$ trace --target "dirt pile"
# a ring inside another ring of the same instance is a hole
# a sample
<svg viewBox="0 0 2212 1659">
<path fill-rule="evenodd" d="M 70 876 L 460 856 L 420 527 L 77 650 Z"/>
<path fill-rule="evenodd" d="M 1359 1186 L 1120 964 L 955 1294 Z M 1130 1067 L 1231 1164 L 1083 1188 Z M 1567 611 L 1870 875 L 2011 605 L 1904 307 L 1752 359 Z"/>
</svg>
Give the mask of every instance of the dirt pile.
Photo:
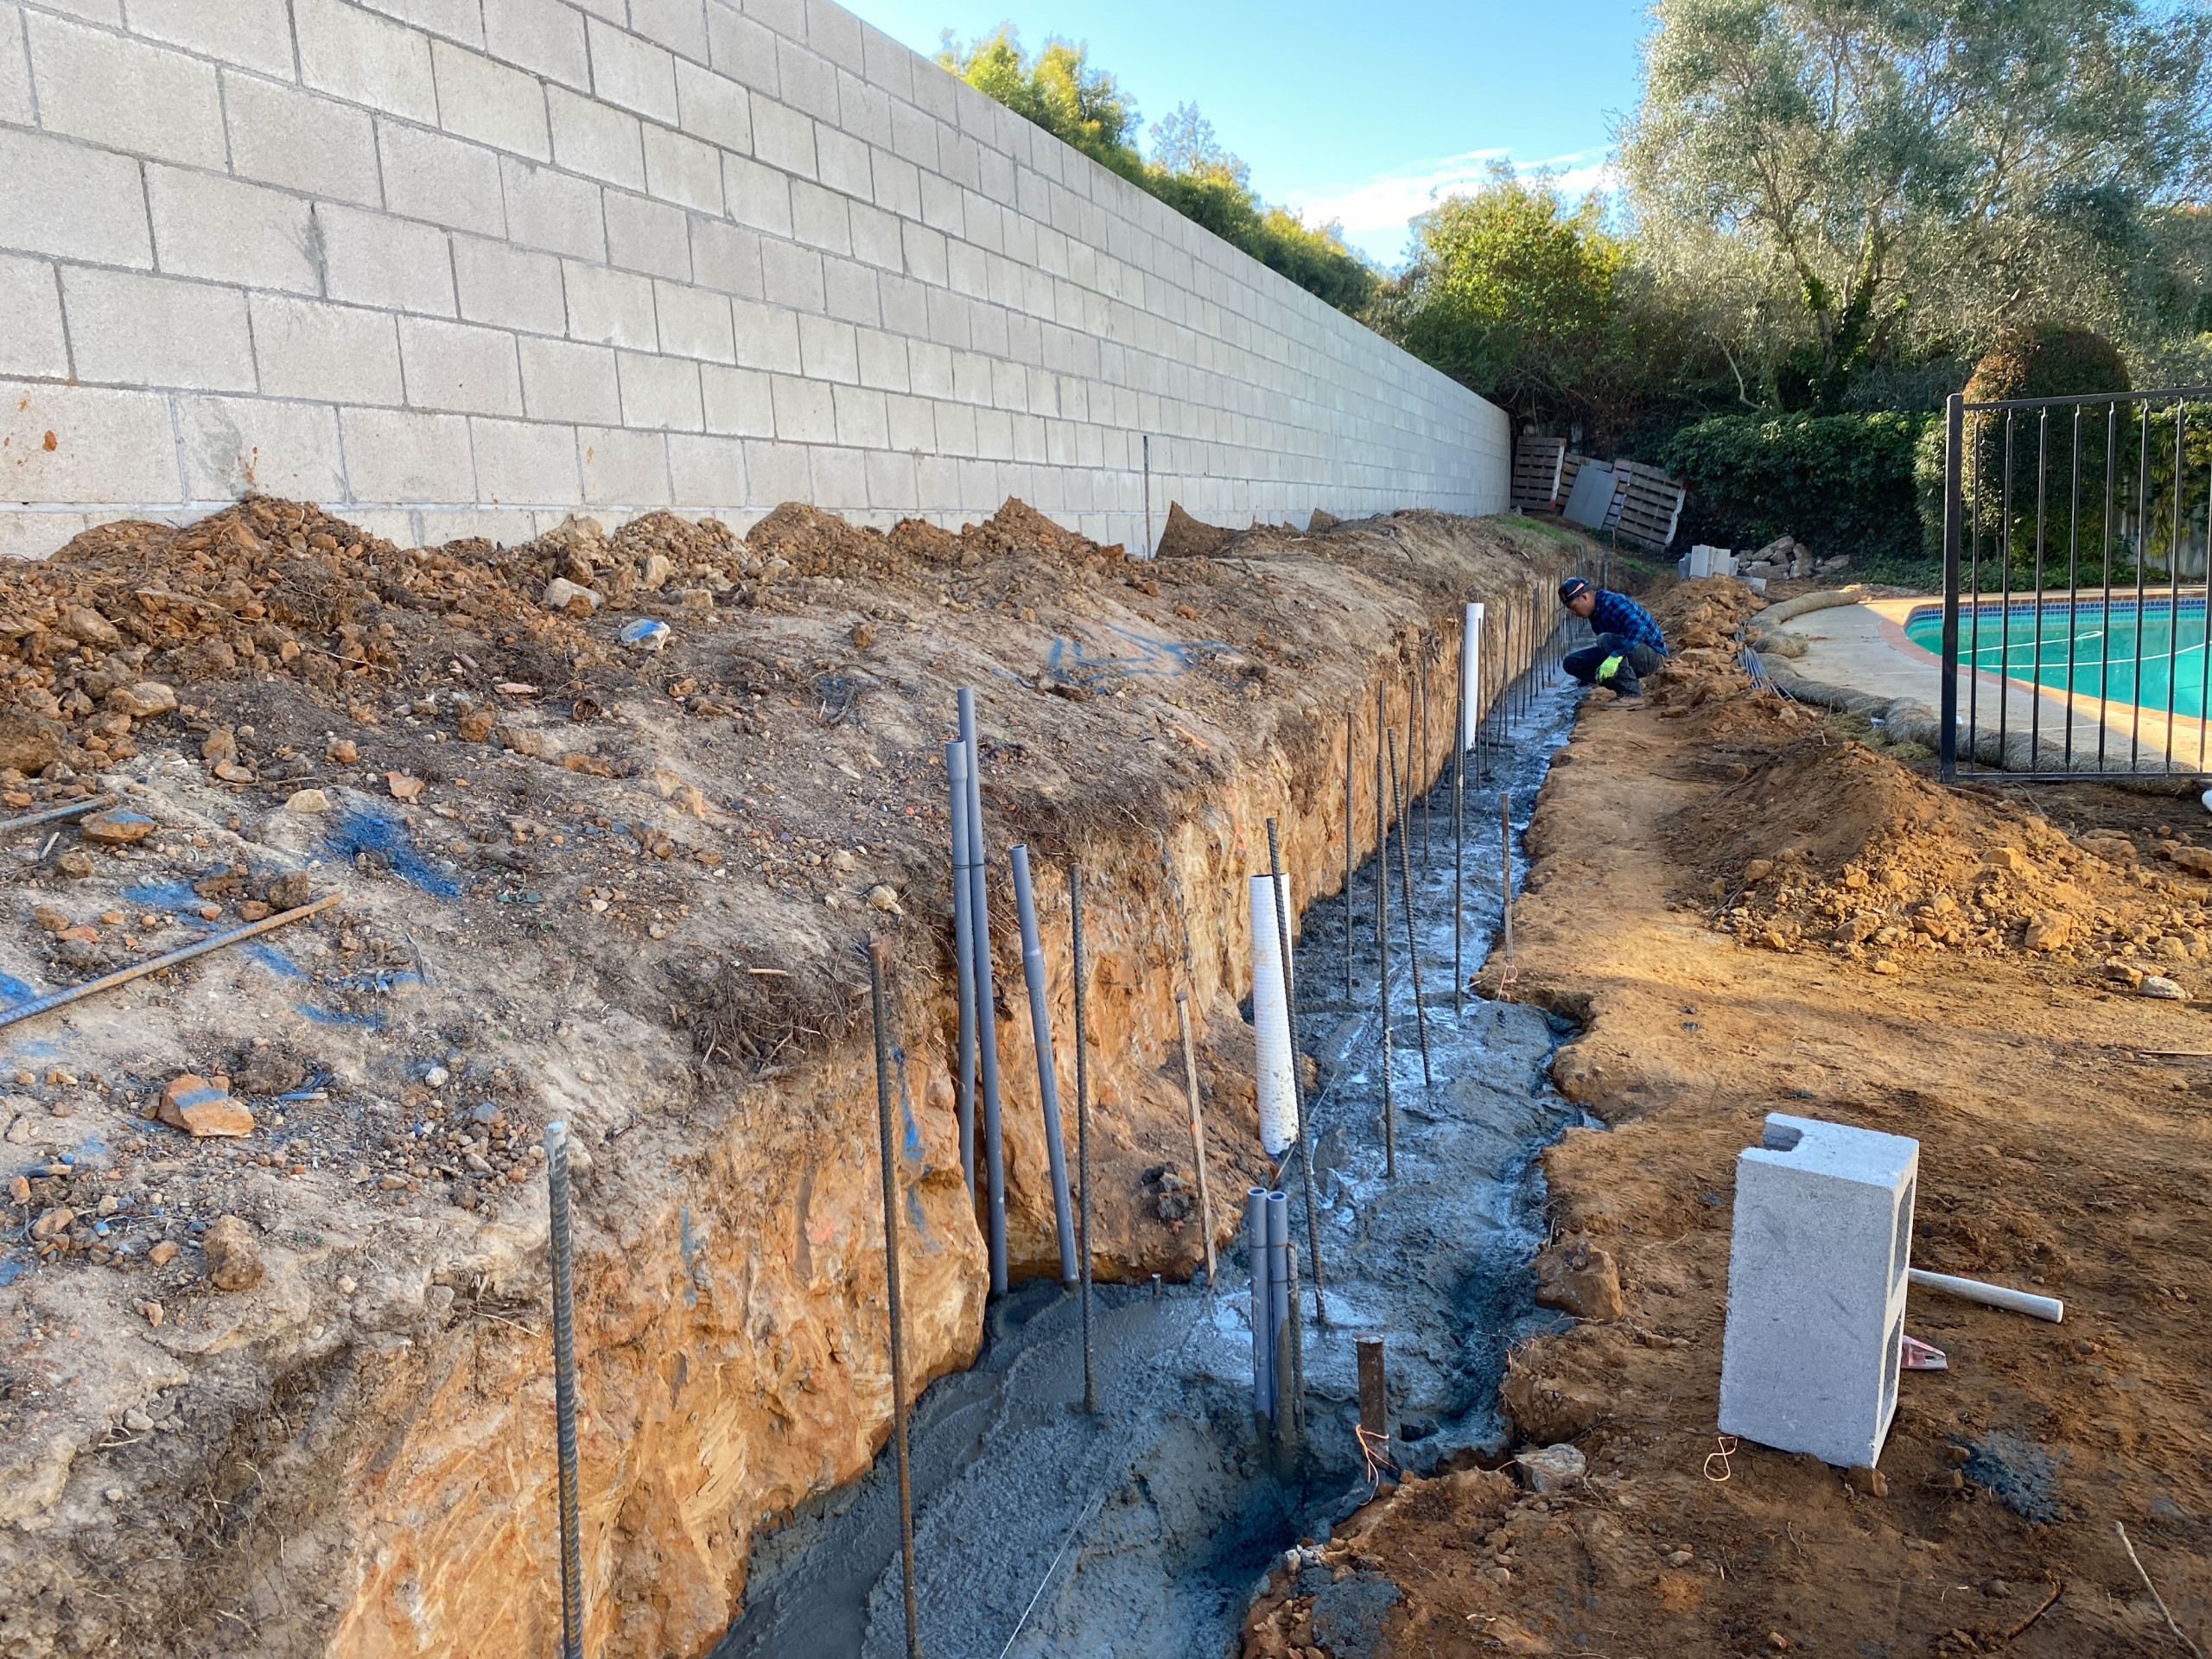
<svg viewBox="0 0 2212 1659">
<path fill-rule="evenodd" d="M 739 1599 L 754 1529 L 865 1467 L 888 1424 L 872 1077 L 857 939 L 891 939 L 905 1060 L 911 1352 L 922 1379 L 967 1363 L 982 1323 L 982 1250 L 954 1148 L 950 891 L 941 756 L 957 685 L 979 688 L 988 845 L 1032 848 L 1062 1065 L 1070 1052 L 1064 865 L 1079 857 L 1091 902 L 1094 1215 L 1103 1275 L 1183 1274 L 1198 1257 L 1173 992 L 1190 988 L 1217 1193 L 1260 1172 L 1243 995 L 1246 875 L 1277 817 L 1297 902 L 1335 886 L 1343 709 L 1384 700 L 1402 730 L 1416 671 L 1432 683 L 1459 600 L 1538 594 L 1578 544 L 1533 529 L 1413 514 L 1237 542 L 1236 557 L 1134 565 L 1014 504 L 957 534 L 909 523 L 881 534 L 786 505 L 746 536 L 658 514 L 611 531 L 580 518 L 523 547 L 394 548 L 305 505 L 256 499 L 192 526 L 111 525 L 0 578 L 12 806 L 116 796 L 84 826 L 44 824 L 0 851 L 0 986 L 12 1001 L 152 956 L 307 897 L 340 901 L 310 920 L 16 1029 L 0 1065 L 16 1241 L 0 1256 L 0 1651 L 256 1654 L 528 1651 L 553 1624 L 541 1130 L 558 1116 L 575 1136 L 591 1647 L 613 1655 L 703 1652 Z M 999 1008 L 1015 1272 L 1057 1266 L 1036 1081 L 1019 991 Z M 188 1071 L 252 1122 L 248 1134 L 200 1139 L 149 1116 L 164 1085 Z M 1000 985 L 1020 984 L 1012 899 L 994 874 Z M 212 1275 L 236 1262 L 245 1228 L 262 1279 L 231 1291 Z"/>
<path fill-rule="evenodd" d="M 2135 978 L 2151 969 L 2201 992 L 2201 808 L 2082 785 L 2044 791 L 1946 791 L 1713 662 L 1680 662 L 1642 711 L 1592 702 L 1541 798 L 1518 931 L 1520 991 L 1586 1022 L 1554 1061 L 1558 1085 L 1613 1128 L 1572 1130 L 1545 1155 L 1555 1239 L 1605 1251 L 1618 1264 L 1622 1316 L 1569 1322 L 1515 1352 L 1503 1404 L 1527 1443 L 1571 1442 L 1588 1460 L 1586 1480 L 1554 1497 L 1519 1497 L 1503 1526 L 1493 1503 L 1451 1502 L 1433 1481 L 1402 1490 L 1357 1539 L 1356 1568 L 1396 1586 L 1389 1640 L 1426 1653 L 1603 1651 L 1622 1656 L 1770 1652 L 2150 1654 L 2174 1645 L 2114 1529 L 2128 1534 L 2183 1629 L 2201 1638 L 2212 1600 L 2202 1383 L 2212 1360 L 2189 1272 L 2212 1170 L 2198 1003 L 2141 995 Z M 1922 1144 L 1914 1262 L 2064 1297 L 2062 1326 L 1914 1291 L 1906 1330 L 1948 1353 L 1948 1370 L 1905 1375 L 1878 1484 L 1715 1434 L 1735 1157 L 1776 1109 L 1915 1136 Z M 1295 1590 L 1279 1572 L 1261 1623 L 1292 1606 Z"/>
</svg>

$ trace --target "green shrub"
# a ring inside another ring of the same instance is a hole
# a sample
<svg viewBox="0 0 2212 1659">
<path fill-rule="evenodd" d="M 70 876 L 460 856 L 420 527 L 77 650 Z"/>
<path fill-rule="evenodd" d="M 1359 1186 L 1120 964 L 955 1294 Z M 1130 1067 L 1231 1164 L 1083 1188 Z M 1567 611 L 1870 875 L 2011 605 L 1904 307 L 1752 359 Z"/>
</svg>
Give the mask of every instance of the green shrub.
<svg viewBox="0 0 2212 1659">
<path fill-rule="evenodd" d="M 1967 403 L 2060 397 L 2130 390 L 2130 380 L 2126 363 L 2113 343 L 2091 329 L 2070 325 L 2040 323 L 2004 328 L 1991 349 L 1979 360 L 1964 391 Z"/>
<path fill-rule="evenodd" d="M 1690 488 L 1677 543 L 1707 543 L 1742 550 L 1763 545 L 1787 531 L 1822 557 L 1843 554 L 1863 564 L 1910 558 L 1919 541 L 1914 477 L 1915 444 L 1932 416 L 1890 411 L 1851 414 L 1713 416 L 1675 433 L 1662 455 L 1662 465 Z"/>
</svg>

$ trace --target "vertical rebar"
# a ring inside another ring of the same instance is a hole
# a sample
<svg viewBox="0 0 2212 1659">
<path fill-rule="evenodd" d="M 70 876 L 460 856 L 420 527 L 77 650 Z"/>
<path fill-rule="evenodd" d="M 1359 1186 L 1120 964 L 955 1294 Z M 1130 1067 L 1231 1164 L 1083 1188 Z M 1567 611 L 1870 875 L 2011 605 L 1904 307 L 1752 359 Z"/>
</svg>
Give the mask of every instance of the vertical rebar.
<svg viewBox="0 0 2212 1659">
<path fill-rule="evenodd" d="M 1009 855 L 1015 892 L 1025 983 L 1031 1014 L 1033 1034 L 1063 1286 L 1072 1287 L 1077 1279 L 1077 1246 L 1071 1208 L 1065 1145 L 1047 1000 L 1047 974 L 1038 928 L 1027 845 L 1015 845 Z"/>
<path fill-rule="evenodd" d="M 975 951 L 975 983 L 979 1085 L 982 1095 L 987 1188 L 988 1262 L 993 1297 L 1004 1295 L 1008 1285 L 1003 1151 L 985 851 L 980 791 L 981 760 L 973 689 L 963 688 L 957 694 L 961 739 L 968 747 L 971 928 Z"/>
<path fill-rule="evenodd" d="M 1511 871 L 1511 832 L 1510 792 L 1501 789 L 1499 797 L 1501 842 L 1501 940 L 1504 960 L 1503 984 L 1511 977 L 1513 949 Z"/>
<path fill-rule="evenodd" d="M 1430 741 L 1428 708 L 1426 694 L 1426 661 L 1416 671 L 1416 696 L 1419 709 L 1419 749 L 1418 774 L 1421 784 L 1422 823 L 1421 863 L 1425 873 L 1430 868 L 1433 858 L 1433 806 L 1429 766 Z M 1409 778 L 1408 791 L 1413 787 Z"/>
<path fill-rule="evenodd" d="M 1411 865 L 1409 839 L 1403 829 L 1404 806 L 1400 803 L 1400 863 L 1413 996 L 1422 1059 L 1424 1086 L 1433 1086 L 1422 992 L 1414 912 L 1411 889 Z M 1390 743 L 1390 769 L 1394 796 L 1397 789 L 1399 767 L 1393 733 Z M 1387 880 L 1387 867 L 1382 873 Z"/>
<path fill-rule="evenodd" d="M 1381 1333 L 1361 1334 L 1355 1338 L 1358 1409 L 1358 1438 L 1372 1473 L 1378 1473 L 1389 1458 L 1389 1427 L 1384 1338 Z"/>
<path fill-rule="evenodd" d="M 582 1659 L 583 1637 L 582 1577 L 578 1507 L 578 1465 L 573 1320 L 573 1262 L 570 1226 L 567 1123 L 559 1120 L 547 1124 L 544 1140 L 547 1159 L 553 1307 L 552 1322 L 556 1408 L 557 1490 L 563 1638 L 563 1659 Z"/>
<path fill-rule="evenodd" d="M 1346 1009 L 1350 1009 L 1355 1002 L 1353 947 L 1354 912 L 1353 906 L 1354 854 L 1355 830 L 1353 798 L 1355 716 L 1348 713 L 1346 719 L 1346 748 L 1344 771 L 1344 962 Z"/>
<path fill-rule="evenodd" d="M 1092 1326 L 1092 1260 L 1089 1236 L 1091 1191 L 1089 1181 L 1088 1135 L 1088 1084 L 1082 893 L 1079 867 L 1071 861 L 1069 868 L 1077 1121 L 1077 1180 L 1080 1209 L 1077 1247 L 1080 1261 L 1085 1413 L 1097 1413 L 1093 1360 Z"/>
<path fill-rule="evenodd" d="M 1150 438 L 1148 433 L 1142 437 L 1142 468 L 1146 545 L 1145 555 L 1148 559 L 1154 555 L 1150 482 Z"/>
<path fill-rule="evenodd" d="M 1395 1177 L 1395 1103 L 1391 1060 L 1392 1041 L 1390 1014 L 1388 911 L 1389 867 L 1382 710 L 1378 692 L 1377 742 L 1376 761 L 1376 799 L 1377 828 L 1376 879 L 1376 932 L 1378 952 L 1378 1005 L 1380 1015 L 1380 1057 L 1383 1096 L 1383 1135 L 1387 1179 Z"/>
<path fill-rule="evenodd" d="M 1191 1132 L 1202 1217 L 1204 1252 L 1209 1295 L 1217 1287 L 1217 1262 L 1208 1174 L 1208 1163 L 1202 1118 L 1200 1089 L 1195 1060 L 1186 991 L 1178 991 L 1176 998 L 1186 1082 Z M 1079 1180 L 1082 1176 L 1080 1144 L 1084 1124 L 1079 1121 Z M 1086 1240 L 1085 1260 L 1089 1262 Z"/>
<path fill-rule="evenodd" d="M 893 1425 L 898 1478 L 907 1659 L 921 1659 L 916 1588 L 899 1255 L 899 1199 L 891 1086 L 892 1043 L 886 982 L 889 950 L 887 941 L 872 938 L 866 950 L 870 969 L 875 1052 L 893 1401 Z"/>
<path fill-rule="evenodd" d="M 957 1111 L 961 1164 L 972 1211 L 976 1193 L 975 1130 L 976 1037 L 975 964 L 971 906 L 972 877 L 969 868 L 968 751 L 963 741 L 945 742 L 944 753 L 948 779 L 953 868 L 952 887 L 958 1012 L 957 1053 Z"/>
<path fill-rule="evenodd" d="M 1316 1328 L 1328 1328 L 1318 1227 L 1318 1209 L 1314 1192 L 1300 1060 L 1298 990 L 1292 963 L 1291 937 L 1287 924 L 1287 886 L 1281 864 L 1277 821 L 1271 816 L 1266 820 L 1269 850 L 1271 881 L 1275 912 L 1280 959 L 1283 964 L 1288 1023 L 1292 1039 L 1290 1057 L 1300 1178 L 1302 1185 L 1316 1297 Z"/>
</svg>

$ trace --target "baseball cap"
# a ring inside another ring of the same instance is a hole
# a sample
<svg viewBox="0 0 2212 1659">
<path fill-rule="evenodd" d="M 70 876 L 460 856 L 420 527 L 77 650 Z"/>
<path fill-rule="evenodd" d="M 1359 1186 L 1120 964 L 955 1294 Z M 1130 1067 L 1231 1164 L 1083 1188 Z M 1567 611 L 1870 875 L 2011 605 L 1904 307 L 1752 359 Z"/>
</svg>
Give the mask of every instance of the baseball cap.
<svg viewBox="0 0 2212 1659">
<path fill-rule="evenodd" d="M 1562 604 L 1568 603 L 1583 594 L 1592 591 L 1592 585 L 1586 579 L 1580 576 L 1569 576 L 1560 583 L 1558 590 L 1559 598 Z"/>
</svg>

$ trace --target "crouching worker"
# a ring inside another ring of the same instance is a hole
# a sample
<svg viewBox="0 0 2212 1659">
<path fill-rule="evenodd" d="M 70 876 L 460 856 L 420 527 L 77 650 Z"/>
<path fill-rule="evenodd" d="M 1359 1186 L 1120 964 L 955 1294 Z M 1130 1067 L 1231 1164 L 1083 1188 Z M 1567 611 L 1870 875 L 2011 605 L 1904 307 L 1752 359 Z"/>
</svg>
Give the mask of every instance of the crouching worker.
<svg viewBox="0 0 2212 1659">
<path fill-rule="evenodd" d="M 1570 576 L 1560 584 L 1559 597 L 1568 612 L 1590 622 L 1598 637 L 1593 645 L 1567 654 L 1560 664 L 1567 674 L 1582 683 L 1611 689 L 1622 700 L 1642 699 L 1641 678 L 1653 672 L 1668 656 L 1668 647 L 1661 629 L 1651 615 L 1633 600 L 1618 592 L 1599 589 L 1581 576 Z"/>
</svg>

